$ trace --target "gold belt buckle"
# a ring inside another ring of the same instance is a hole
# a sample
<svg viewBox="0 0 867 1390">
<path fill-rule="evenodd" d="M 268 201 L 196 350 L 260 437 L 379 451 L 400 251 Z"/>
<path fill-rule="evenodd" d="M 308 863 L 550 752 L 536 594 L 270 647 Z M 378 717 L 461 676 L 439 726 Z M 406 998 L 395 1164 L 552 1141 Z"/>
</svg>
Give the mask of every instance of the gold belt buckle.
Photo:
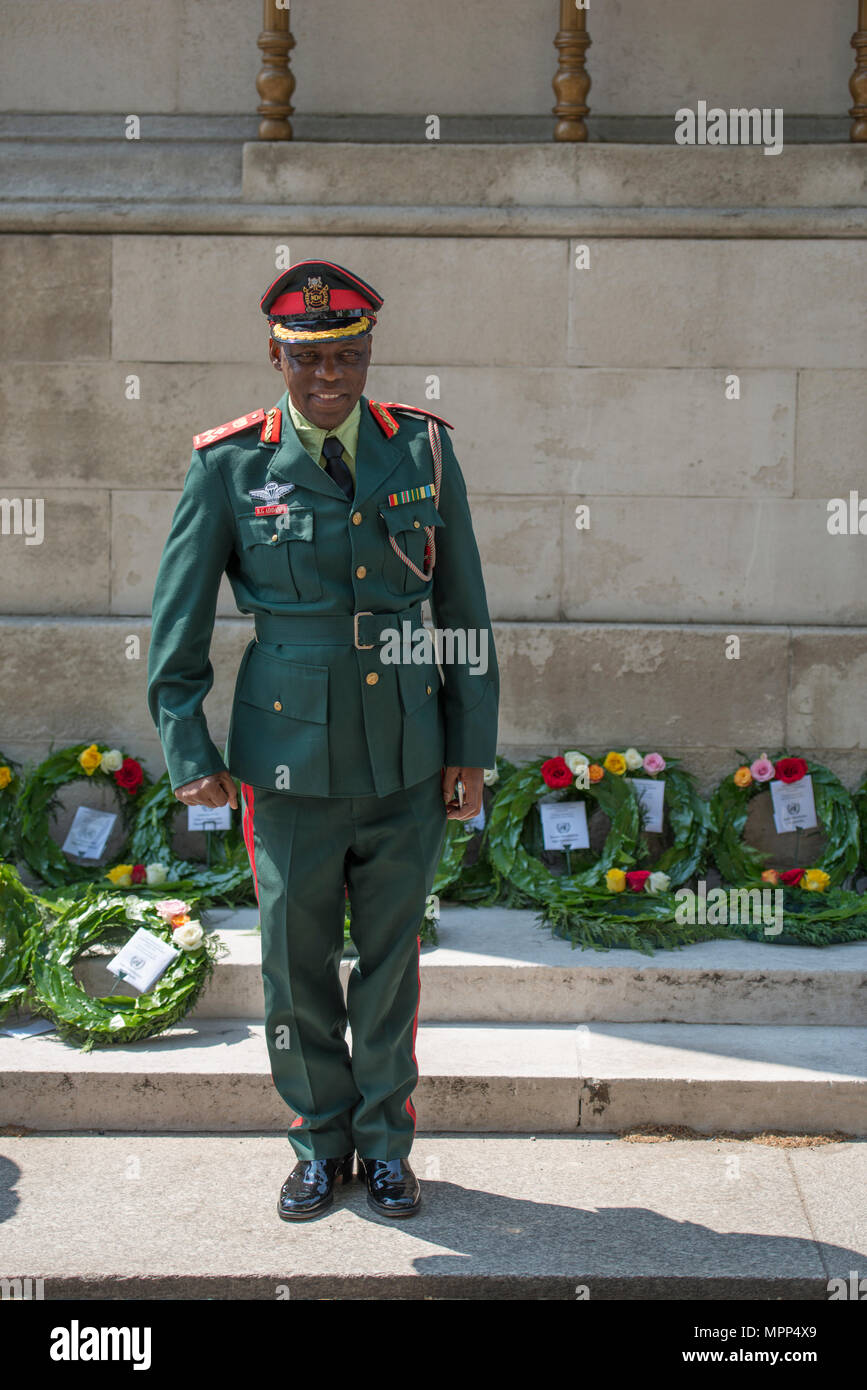
<svg viewBox="0 0 867 1390">
<path fill-rule="evenodd" d="M 358 621 L 361 616 L 373 616 L 372 611 L 364 611 L 353 614 L 354 624 L 354 645 L 356 649 L 361 650 L 373 649 L 375 644 L 360 644 L 359 640 Z"/>
</svg>

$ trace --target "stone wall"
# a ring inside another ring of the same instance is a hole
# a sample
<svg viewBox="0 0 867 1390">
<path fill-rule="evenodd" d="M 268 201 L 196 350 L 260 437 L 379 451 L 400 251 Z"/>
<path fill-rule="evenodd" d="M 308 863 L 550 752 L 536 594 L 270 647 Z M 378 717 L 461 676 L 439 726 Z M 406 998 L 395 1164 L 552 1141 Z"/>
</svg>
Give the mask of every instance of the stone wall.
<svg viewBox="0 0 867 1390">
<path fill-rule="evenodd" d="M 739 235 L 726 208 L 702 235 L 689 235 L 696 184 L 667 188 L 664 234 L 645 208 L 626 235 L 597 231 L 599 208 L 558 208 L 573 235 L 550 227 L 551 210 L 529 205 L 527 173 L 515 182 L 523 221 L 482 232 L 482 194 L 463 210 L 462 236 L 425 232 L 434 210 L 403 203 L 379 235 L 313 235 L 309 211 L 259 205 L 259 230 L 241 234 L 264 162 L 308 169 L 307 197 L 316 198 L 314 146 L 245 151 L 245 205 L 220 205 L 211 235 L 187 233 L 167 206 L 69 214 L 86 232 L 11 231 L 0 238 L 3 450 L 0 497 L 45 499 L 45 540 L 33 546 L 16 534 L 0 536 L 2 750 L 15 757 L 40 758 L 50 745 L 95 738 L 143 755 L 153 774 L 163 762 L 144 702 L 148 615 L 156 567 L 189 458 L 192 433 L 274 400 L 280 384 L 269 365 L 258 296 L 274 274 L 276 248 L 289 242 L 292 260 L 318 255 L 352 266 L 385 294 L 367 394 L 426 404 L 452 421 L 480 543 L 503 671 L 502 748 L 519 757 L 562 747 L 655 746 L 682 755 L 707 787 L 730 765 L 736 749 L 771 752 L 785 744 L 829 762 L 851 786 L 865 774 L 867 537 L 828 534 L 827 500 L 867 486 L 867 261 L 863 252 L 864 150 L 801 148 L 797 184 L 833 201 L 830 207 L 796 208 L 798 235 Z M 236 612 L 226 583 L 212 650 L 218 680 L 205 706 L 215 741 L 224 739 L 235 670 L 251 628 Z M 627 187 L 630 150 L 599 146 L 603 179 Z M 164 224 L 156 233 L 107 230 L 125 216 Z M 485 184 L 490 151 L 461 176 Z M 373 223 L 382 207 L 333 214 Z M 746 222 L 748 201 L 742 181 L 733 201 Z M 139 658 L 126 659 L 126 638 L 141 637 Z M 556 151 L 579 170 L 585 150 Z M 575 528 L 580 505 L 589 506 L 589 529 Z M 726 399 L 731 374 L 739 378 L 739 399 Z M 740 638 L 740 658 L 727 657 L 730 636 Z M 575 267 L 581 246 L 589 248 L 589 269 Z M 786 154 L 763 164 L 783 171 Z M 141 398 L 127 399 L 134 376 Z"/>
</svg>

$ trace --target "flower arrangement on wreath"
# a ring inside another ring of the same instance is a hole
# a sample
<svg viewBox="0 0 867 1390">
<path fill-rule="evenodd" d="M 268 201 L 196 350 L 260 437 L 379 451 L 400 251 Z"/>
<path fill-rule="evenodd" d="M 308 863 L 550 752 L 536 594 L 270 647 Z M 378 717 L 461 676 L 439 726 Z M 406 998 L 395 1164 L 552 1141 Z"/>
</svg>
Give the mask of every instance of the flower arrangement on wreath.
<svg viewBox="0 0 867 1390">
<path fill-rule="evenodd" d="M 13 861 L 16 856 L 18 847 L 17 824 L 17 801 L 21 784 L 19 765 L 0 751 L 0 860 Z"/>
<path fill-rule="evenodd" d="M 836 776 L 824 765 L 781 751 L 772 760 L 765 753 L 751 762 L 739 751 L 742 764 L 720 783 L 711 797 L 712 853 L 723 880 L 734 885 L 764 884 L 798 890 L 802 893 L 823 893 L 842 884 L 858 863 L 860 844 L 858 814 L 853 798 Z M 768 855 L 743 841 L 743 834 L 751 801 L 776 782 L 789 784 L 797 782 L 810 774 L 817 820 L 826 838 L 826 849 L 813 866 L 778 870 L 767 864 Z"/>
<path fill-rule="evenodd" d="M 214 831 L 211 843 L 212 862 L 205 864 L 180 859 L 172 852 L 171 841 L 174 819 L 186 807 L 174 796 L 169 775 L 167 770 L 139 798 L 129 844 L 129 856 L 136 862 L 117 866 L 107 874 L 117 886 L 162 885 L 178 892 L 207 891 L 209 903 L 255 902 L 255 891 L 246 848 L 239 827 L 234 823 L 227 831 Z"/>
<path fill-rule="evenodd" d="M 58 801 L 58 788 L 79 780 L 90 779 L 111 787 L 117 797 L 124 830 L 128 838 L 132 826 L 138 797 L 150 783 L 139 761 L 115 749 L 102 748 L 95 742 L 90 744 L 80 744 L 53 752 L 25 778 L 18 802 L 19 843 L 22 856 L 29 866 L 45 883 L 56 887 L 77 882 L 92 882 L 104 876 L 103 866 L 84 867 L 67 858 L 50 834 L 50 816 Z"/>
<path fill-rule="evenodd" d="M 588 761 L 583 754 L 573 753 L 539 760 L 516 768 L 501 790 L 493 806 L 487 829 L 487 854 L 495 872 L 500 877 L 499 900 L 527 906 L 543 906 L 557 893 L 568 891 L 581 893 L 602 883 L 609 868 L 627 868 L 634 864 L 640 836 L 639 803 L 627 779 L 610 768 Z M 542 801 L 582 800 L 595 804 L 609 816 L 610 826 L 601 854 L 595 860 L 591 850 L 573 850 L 567 853 L 567 872 L 558 880 L 541 861 L 540 817 L 536 810 Z M 572 858 L 577 860 L 577 869 L 572 872 Z"/>
<path fill-rule="evenodd" d="M 149 900 L 137 896 L 102 893 L 89 886 L 83 898 L 42 903 L 45 913 L 42 936 L 33 953 L 30 975 L 37 1011 L 53 1020 L 61 1037 L 89 1051 L 94 1047 L 130 1043 L 158 1034 L 181 1020 L 194 1006 L 213 971 L 217 958 L 228 949 L 216 934 L 207 932 L 191 915 L 191 903 L 180 899 Z M 90 996 L 75 979 L 74 966 L 79 959 L 98 945 L 122 946 L 140 926 L 173 946 L 178 954 L 150 990 L 135 997 L 113 993 L 100 997 Z"/>
</svg>

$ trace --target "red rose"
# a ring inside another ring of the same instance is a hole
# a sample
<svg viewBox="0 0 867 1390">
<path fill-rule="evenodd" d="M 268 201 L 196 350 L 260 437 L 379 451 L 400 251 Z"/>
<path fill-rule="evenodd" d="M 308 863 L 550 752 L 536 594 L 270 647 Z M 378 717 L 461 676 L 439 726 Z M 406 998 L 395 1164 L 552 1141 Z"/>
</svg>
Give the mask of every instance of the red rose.
<svg viewBox="0 0 867 1390">
<path fill-rule="evenodd" d="M 541 774 L 543 779 L 548 786 L 555 789 L 562 789 L 572 784 L 573 776 L 563 757 L 558 756 L 550 759 L 543 763 L 541 767 Z"/>
<path fill-rule="evenodd" d="M 791 783 L 799 780 L 807 774 L 808 770 L 807 763 L 802 757 L 787 757 L 779 760 L 775 765 L 776 776 L 784 783 Z"/>
<path fill-rule="evenodd" d="M 143 771 L 140 764 L 132 758 L 125 758 L 120 769 L 115 772 L 114 776 L 118 785 L 126 790 L 133 796 L 143 781 Z"/>
<path fill-rule="evenodd" d="M 805 871 L 801 868 L 794 868 L 780 873 L 780 879 L 781 883 L 791 886 L 796 886 L 800 881 Z M 795 759 L 790 761 L 803 761 Z"/>
<path fill-rule="evenodd" d="M 131 880 L 133 884 L 146 882 L 146 867 L 142 864 L 137 864 L 132 868 L 131 875 Z"/>
<path fill-rule="evenodd" d="M 627 871 L 625 876 L 628 889 L 634 892 L 643 892 L 647 880 L 650 876 L 651 870 L 634 870 Z"/>
</svg>

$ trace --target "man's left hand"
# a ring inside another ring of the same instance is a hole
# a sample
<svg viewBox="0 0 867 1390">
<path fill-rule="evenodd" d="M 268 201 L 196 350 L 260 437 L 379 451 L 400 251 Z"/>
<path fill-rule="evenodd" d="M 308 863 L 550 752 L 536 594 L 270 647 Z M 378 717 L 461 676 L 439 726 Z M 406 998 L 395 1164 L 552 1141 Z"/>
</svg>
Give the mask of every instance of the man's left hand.
<svg viewBox="0 0 867 1390">
<path fill-rule="evenodd" d="M 447 809 L 447 818 L 463 821 L 473 819 L 481 811 L 484 783 L 484 769 L 472 767 L 444 767 L 442 774 L 442 784 L 443 796 Z M 465 792 L 463 807 L 458 807 L 455 791 L 455 784 L 458 779 L 463 780 Z"/>
</svg>

